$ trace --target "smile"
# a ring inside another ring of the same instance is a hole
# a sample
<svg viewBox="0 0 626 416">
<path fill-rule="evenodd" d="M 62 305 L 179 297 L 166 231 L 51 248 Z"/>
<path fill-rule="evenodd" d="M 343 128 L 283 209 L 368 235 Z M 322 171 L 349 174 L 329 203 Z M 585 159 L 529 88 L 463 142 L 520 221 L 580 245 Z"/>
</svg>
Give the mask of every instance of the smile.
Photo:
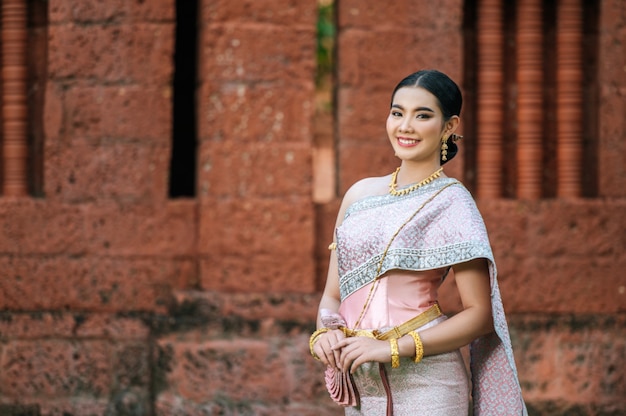
<svg viewBox="0 0 626 416">
<path fill-rule="evenodd" d="M 405 138 L 399 137 L 397 138 L 399 144 L 405 146 L 411 146 L 415 145 L 419 143 L 419 140 Z"/>
</svg>

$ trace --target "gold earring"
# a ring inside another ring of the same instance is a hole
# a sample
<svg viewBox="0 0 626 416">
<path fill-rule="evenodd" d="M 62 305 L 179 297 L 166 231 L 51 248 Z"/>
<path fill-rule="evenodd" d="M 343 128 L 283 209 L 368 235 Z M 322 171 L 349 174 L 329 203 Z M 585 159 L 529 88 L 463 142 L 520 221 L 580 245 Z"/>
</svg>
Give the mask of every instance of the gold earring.
<svg viewBox="0 0 626 416">
<path fill-rule="evenodd" d="M 442 161 L 447 161 L 447 148 L 448 150 L 447 140 L 448 138 L 444 135 L 442 138 L 441 153 L 441 157 Z"/>
</svg>

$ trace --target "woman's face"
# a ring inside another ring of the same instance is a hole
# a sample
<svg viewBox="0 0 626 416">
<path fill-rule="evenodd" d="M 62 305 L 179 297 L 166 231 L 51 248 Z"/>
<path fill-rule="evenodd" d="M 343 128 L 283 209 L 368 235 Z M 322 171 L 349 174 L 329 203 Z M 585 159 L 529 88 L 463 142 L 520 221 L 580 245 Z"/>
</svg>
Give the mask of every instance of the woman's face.
<svg viewBox="0 0 626 416">
<path fill-rule="evenodd" d="M 403 160 L 408 160 L 418 162 L 434 162 L 439 163 L 441 142 L 446 124 L 436 96 L 421 87 L 402 87 L 395 94 L 386 125 L 389 139 L 397 157 Z"/>
</svg>

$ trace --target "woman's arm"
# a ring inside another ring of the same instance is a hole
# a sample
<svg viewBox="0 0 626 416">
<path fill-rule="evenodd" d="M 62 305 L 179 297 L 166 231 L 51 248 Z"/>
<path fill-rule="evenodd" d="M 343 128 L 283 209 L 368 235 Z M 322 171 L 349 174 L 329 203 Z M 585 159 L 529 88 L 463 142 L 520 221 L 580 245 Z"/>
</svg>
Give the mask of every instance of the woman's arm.
<svg viewBox="0 0 626 416">
<path fill-rule="evenodd" d="M 337 314 L 340 304 L 340 291 L 339 286 L 338 263 L 336 250 L 331 250 L 325 288 L 319 304 L 317 318 L 317 329 L 324 328 L 321 318 L 320 310 L 327 309 Z M 333 330 L 320 335 L 313 346 L 313 350 L 322 362 L 330 366 L 336 366 L 341 352 L 332 350 L 332 348 L 337 342 L 346 337 L 341 330 Z M 347 208 L 359 197 L 363 188 L 362 181 L 352 186 L 346 193 L 343 200 L 338 213 L 335 225 L 335 230 L 339 227 L 343 221 Z"/>
<path fill-rule="evenodd" d="M 452 351 L 468 344 L 477 338 L 493 331 L 493 322 L 491 306 L 491 293 L 489 273 L 487 260 L 482 258 L 473 260 L 453 266 L 457 286 L 462 303 L 463 310 L 447 320 L 435 326 L 418 332 L 423 344 L 424 355 L 432 355 Z M 400 356 L 415 356 L 415 346 L 412 337 L 406 336 L 399 340 Z"/>
<path fill-rule="evenodd" d="M 319 304 L 317 320 L 317 329 L 324 328 L 321 318 L 321 309 L 327 309 L 335 313 L 338 311 L 340 303 L 340 294 L 339 290 L 337 260 L 336 251 L 332 250 L 330 255 L 329 268 L 326 285 Z M 331 349 L 335 344 L 346 337 L 341 330 L 331 330 L 319 336 L 314 345 L 313 350 L 317 356 L 324 364 L 335 367 L 339 359 L 340 353 Z"/>
<path fill-rule="evenodd" d="M 453 266 L 455 278 L 463 306 L 463 310 L 449 319 L 435 326 L 419 332 L 423 345 L 424 355 L 433 355 L 455 350 L 468 344 L 476 338 L 493 331 L 493 321 L 491 309 L 490 284 L 487 259 L 476 259 Z M 389 342 L 362 337 L 345 338 L 333 346 L 334 352 L 341 351 L 341 355 L 338 362 L 339 368 L 346 369 L 350 368 L 352 372 L 360 365 L 368 361 L 387 362 L 391 361 Z M 408 334 L 398 340 L 399 356 L 411 357 L 415 356 L 415 344 L 413 338 Z"/>
</svg>

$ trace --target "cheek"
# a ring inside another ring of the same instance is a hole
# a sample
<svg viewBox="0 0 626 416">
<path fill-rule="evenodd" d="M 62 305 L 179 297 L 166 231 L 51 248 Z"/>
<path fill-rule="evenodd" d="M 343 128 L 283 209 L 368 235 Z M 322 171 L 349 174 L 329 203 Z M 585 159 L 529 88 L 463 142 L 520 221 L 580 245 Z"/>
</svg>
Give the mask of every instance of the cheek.
<svg viewBox="0 0 626 416">
<path fill-rule="evenodd" d="M 395 130 L 395 124 L 392 119 L 388 118 L 386 122 L 386 129 L 389 134 Z"/>
</svg>

